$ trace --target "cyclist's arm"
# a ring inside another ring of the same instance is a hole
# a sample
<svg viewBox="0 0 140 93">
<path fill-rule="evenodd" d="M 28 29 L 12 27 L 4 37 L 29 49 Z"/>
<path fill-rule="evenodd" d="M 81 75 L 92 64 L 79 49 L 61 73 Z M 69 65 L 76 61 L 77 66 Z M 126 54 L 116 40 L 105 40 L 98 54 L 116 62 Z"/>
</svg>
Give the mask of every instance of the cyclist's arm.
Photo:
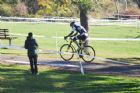
<svg viewBox="0 0 140 93">
<path fill-rule="evenodd" d="M 70 33 L 66 36 L 64 37 L 66 38 L 72 36 L 74 33 L 74 31 L 70 31 L 72 32 Z"/>
<path fill-rule="evenodd" d="M 71 37 L 76 36 L 77 36 L 78 32 L 74 33 L 76 34 L 71 35 Z"/>
</svg>

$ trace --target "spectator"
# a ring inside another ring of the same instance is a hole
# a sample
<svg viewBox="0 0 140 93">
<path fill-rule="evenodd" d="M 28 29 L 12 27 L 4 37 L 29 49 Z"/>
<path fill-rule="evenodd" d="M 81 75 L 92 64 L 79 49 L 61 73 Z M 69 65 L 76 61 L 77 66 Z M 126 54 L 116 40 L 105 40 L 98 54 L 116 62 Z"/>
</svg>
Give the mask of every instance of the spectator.
<svg viewBox="0 0 140 93">
<path fill-rule="evenodd" d="M 36 41 L 33 37 L 33 35 L 30 31 L 30 33 L 28 33 L 27 39 L 25 41 L 25 45 L 24 46 L 26 50 L 27 48 L 28 53 L 28 57 L 30 62 L 30 66 L 32 74 L 38 74 L 37 61 L 38 56 L 37 51 L 38 45 Z"/>
</svg>

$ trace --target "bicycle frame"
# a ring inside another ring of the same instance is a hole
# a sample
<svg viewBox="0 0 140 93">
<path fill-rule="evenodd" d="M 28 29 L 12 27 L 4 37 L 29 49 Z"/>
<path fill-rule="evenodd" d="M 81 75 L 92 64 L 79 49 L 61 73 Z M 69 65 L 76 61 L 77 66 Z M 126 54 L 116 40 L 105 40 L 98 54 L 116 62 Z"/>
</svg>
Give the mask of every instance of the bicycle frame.
<svg viewBox="0 0 140 93">
<path fill-rule="evenodd" d="M 69 44 L 74 50 L 76 53 L 76 50 L 72 43 L 73 43 L 72 39 Z"/>
<path fill-rule="evenodd" d="M 95 57 L 95 51 L 93 47 L 89 46 L 83 46 L 82 48 L 81 44 L 82 45 L 82 41 L 80 45 L 79 43 L 74 44 L 76 45 L 72 44 L 73 42 L 76 43 L 70 38 L 70 41 L 65 40 L 70 43 L 66 44 L 65 44 L 61 46 L 60 51 L 61 53 L 60 54 L 61 58 L 67 61 L 71 60 L 75 54 L 77 55 L 84 60 L 84 61 L 89 63 L 94 60 Z M 66 52 L 68 52 L 70 48 L 70 51 L 69 53 L 73 55 L 67 56 L 69 57 L 65 56 L 65 52 L 67 54 Z M 90 49 L 90 52 L 87 52 L 89 51 L 85 49 Z M 64 52 L 63 50 L 64 47 Z M 94 56 L 94 57 L 90 57 L 93 56 Z M 66 51 L 65 50 L 66 48 Z"/>
<path fill-rule="evenodd" d="M 79 50 L 81 50 L 81 44 L 77 43 L 75 43 L 70 37 L 70 41 L 69 45 L 72 46 L 73 50 L 74 48 L 74 51 L 79 53 L 79 51 L 76 51 Z M 80 49 L 77 49 L 77 50 L 75 48 L 72 43 L 74 42 L 77 47 L 78 48 Z M 83 41 L 78 41 L 81 43 Z M 66 41 L 67 41 L 67 40 L 66 39 Z"/>
</svg>

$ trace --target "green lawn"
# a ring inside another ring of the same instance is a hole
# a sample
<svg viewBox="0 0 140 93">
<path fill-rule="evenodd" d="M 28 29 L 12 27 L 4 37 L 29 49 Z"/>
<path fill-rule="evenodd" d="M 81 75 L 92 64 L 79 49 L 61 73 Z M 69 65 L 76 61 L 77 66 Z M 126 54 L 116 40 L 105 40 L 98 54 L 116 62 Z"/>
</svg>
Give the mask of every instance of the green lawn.
<svg viewBox="0 0 140 93">
<path fill-rule="evenodd" d="M 84 76 L 80 74 L 80 72 L 61 71 L 53 68 L 43 66 L 39 66 L 39 70 L 40 74 L 38 76 L 32 75 L 31 75 L 29 70 L 29 66 L 25 65 L 6 65 L 0 64 L 0 93 L 140 93 L 140 79 L 135 77 L 120 76 L 92 74 L 87 74 Z M 24 23 L 20 24 L 16 23 L 0 23 L 0 28 L 7 28 L 9 29 L 11 33 L 17 33 L 27 35 L 28 32 L 32 32 L 37 35 L 46 36 L 45 38 L 43 37 L 35 37 L 39 43 L 40 49 L 47 50 L 59 50 L 60 46 L 65 43 L 68 43 L 62 39 L 48 38 L 46 37 L 57 36 L 65 36 L 68 32 L 69 34 L 70 27 L 69 29 L 69 24 L 55 24 L 51 23 L 51 24 L 48 23 L 44 24 Z M 109 58 L 114 60 L 130 62 L 131 63 L 140 63 L 140 51 L 139 47 L 140 45 L 140 41 L 90 41 L 89 44 L 95 48 L 97 57 Z M 140 35 L 140 28 L 133 27 L 119 26 L 90 26 L 90 37 L 97 38 L 134 38 L 138 35 Z M 0 49 L 0 54 L 17 55 L 26 55 L 26 51 L 21 50 L 9 49 Z M 19 36 L 18 39 L 12 41 L 13 45 L 19 46 L 23 47 L 26 37 L 22 36 Z M 58 56 L 55 54 L 41 54 L 40 53 L 41 57 L 45 57 L 49 58 Z M 0 43 L 0 44 L 4 45 L 8 45 L 8 41 L 4 40 L 3 39 Z"/>
<path fill-rule="evenodd" d="M 117 76 L 104 75 L 92 74 L 81 75 L 80 72 L 61 71 L 48 67 L 43 66 L 39 66 L 39 70 L 40 74 L 36 76 L 37 75 L 31 75 L 29 72 L 29 66 L 25 65 L 5 65 L 0 64 L 0 93 L 140 93 L 140 79 L 135 77 Z"/>
<path fill-rule="evenodd" d="M 67 42 L 62 39 L 63 38 L 58 39 L 54 38 L 49 38 L 47 37 L 58 36 L 65 36 L 70 30 L 69 24 L 42 23 L 0 23 L 0 28 L 7 28 L 9 29 L 11 33 L 17 33 L 27 35 L 28 32 L 32 32 L 37 35 L 45 36 L 45 38 L 43 37 L 35 37 L 39 43 L 40 49 L 46 50 L 55 50 L 59 51 L 60 46 Z M 139 62 L 139 58 L 140 60 L 139 54 L 140 56 L 140 51 L 139 47 L 140 45 L 140 41 L 89 41 L 89 44 L 95 48 L 96 52 L 96 56 L 99 57 L 109 58 L 119 60 L 123 59 L 123 61 L 130 61 L 126 59 L 132 59 L 133 61 L 132 62 L 140 63 Z M 89 28 L 90 37 L 95 38 L 134 38 L 140 35 L 140 28 L 132 26 L 91 26 Z M 17 46 L 23 46 L 25 41 L 26 37 L 22 36 L 19 36 L 19 38 L 15 40 L 12 41 L 13 44 Z M 2 44 L 7 45 L 8 41 L 4 40 L 2 40 Z M 8 53 L 9 53 L 9 51 L 9 50 L 5 50 L 1 49 L 1 52 Z M 133 60 L 136 58 L 138 60 Z M 10 52 L 12 52 L 12 50 L 10 50 Z M 19 52 L 18 50 L 17 52 Z M 26 53 L 25 51 L 24 53 Z"/>
<path fill-rule="evenodd" d="M 95 37 L 106 38 L 134 38 L 138 35 L 140 35 L 140 28 L 139 28 L 135 26 L 91 26 L 90 31 L 91 37 Z"/>
</svg>

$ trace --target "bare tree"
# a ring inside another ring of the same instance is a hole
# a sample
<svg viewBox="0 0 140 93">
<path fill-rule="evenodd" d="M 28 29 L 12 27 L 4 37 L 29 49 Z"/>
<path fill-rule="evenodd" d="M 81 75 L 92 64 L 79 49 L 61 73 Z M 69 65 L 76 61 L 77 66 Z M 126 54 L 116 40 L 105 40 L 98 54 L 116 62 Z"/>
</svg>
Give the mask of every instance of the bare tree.
<svg viewBox="0 0 140 93">
<path fill-rule="evenodd" d="M 127 0 L 123 0 L 125 1 L 125 10 L 128 10 L 128 4 Z"/>
<path fill-rule="evenodd" d="M 34 0 L 33 9 L 33 14 L 36 14 L 39 8 L 38 5 L 38 0 Z"/>
<path fill-rule="evenodd" d="M 140 0 L 136 0 L 139 10 L 140 8 Z"/>
</svg>

